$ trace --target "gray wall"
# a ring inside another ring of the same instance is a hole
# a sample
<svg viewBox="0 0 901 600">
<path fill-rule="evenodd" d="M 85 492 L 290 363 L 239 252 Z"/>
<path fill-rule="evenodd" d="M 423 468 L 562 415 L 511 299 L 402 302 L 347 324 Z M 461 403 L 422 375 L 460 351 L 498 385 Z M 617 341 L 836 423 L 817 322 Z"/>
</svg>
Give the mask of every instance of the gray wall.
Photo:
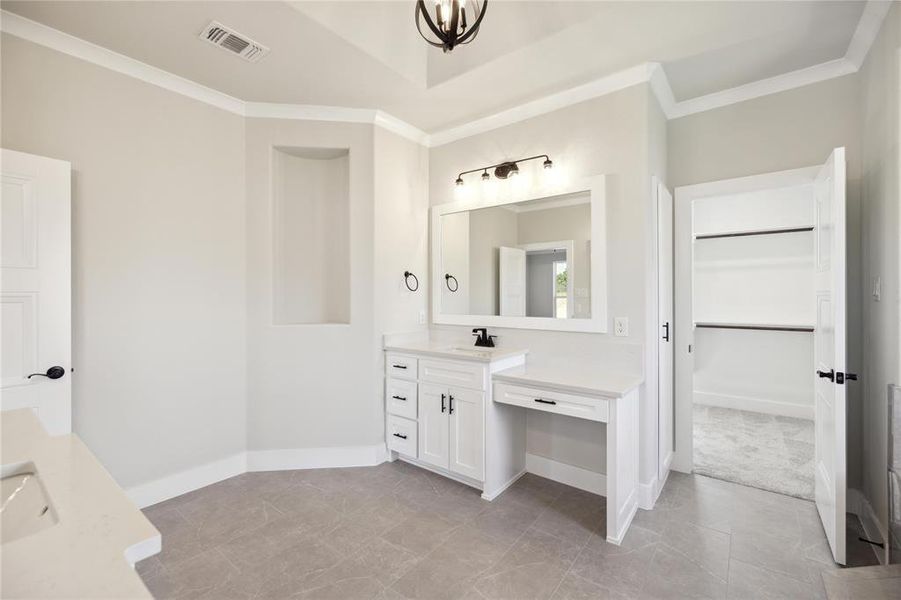
<svg viewBox="0 0 901 600">
<path fill-rule="evenodd" d="M 71 161 L 73 169 L 73 428 L 122 486 L 128 487 L 241 452 L 245 444 L 245 372 L 244 119 L 224 111 L 8 35 L 2 35 L 2 147 Z"/>
<path fill-rule="evenodd" d="M 530 359 L 551 361 L 574 355 L 589 364 L 589 368 L 622 369 L 634 372 L 643 369 L 647 282 L 645 271 L 649 241 L 650 189 L 648 123 L 649 103 L 653 101 L 648 85 L 643 84 L 540 116 L 430 149 L 429 199 L 432 206 L 454 201 L 454 181 L 458 172 L 503 160 L 548 153 L 565 176 L 574 180 L 601 174 L 609 174 L 612 187 L 607 203 L 608 292 L 608 334 L 571 333 L 499 329 L 499 343 L 530 348 Z M 571 419 L 545 414 L 529 415 L 528 451 L 553 459 L 598 472 L 605 472 L 604 438 L 598 427 L 585 427 L 571 423 Z M 656 469 L 656 441 L 651 435 L 642 439 L 642 481 L 649 481 Z M 631 337 L 619 338 L 612 335 L 612 317 L 623 316 L 630 318 Z M 643 391 L 641 412 L 643 423 L 652 422 L 656 432 L 656 406 Z M 469 335 L 469 327 L 442 326 L 434 328 L 437 335 Z M 555 431 L 557 443 L 548 443 L 547 432 Z M 541 177 L 540 163 L 535 171 L 523 175 Z"/>
<path fill-rule="evenodd" d="M 887 524 L 886 479 L 886 387 L 890 382 L 901 386 L 901 333 L 899 323 L 901 264 L 899 241 L 901 237 L 901 221 L 899 217 L 901 162 L 901 128 L 899 87 L 901 80 L 901 4 L 894 3 L 862 69 L 860 105 L 862 134 L 862 171 L 861 194 L 863 241 L 864 362 L 862 378 L 858 385 L 863 387 L 863 491 L 883 526 Z M 876 300 L 870 292 L 877 276 L 882 280 L 881 300 Z"/>
</svg>

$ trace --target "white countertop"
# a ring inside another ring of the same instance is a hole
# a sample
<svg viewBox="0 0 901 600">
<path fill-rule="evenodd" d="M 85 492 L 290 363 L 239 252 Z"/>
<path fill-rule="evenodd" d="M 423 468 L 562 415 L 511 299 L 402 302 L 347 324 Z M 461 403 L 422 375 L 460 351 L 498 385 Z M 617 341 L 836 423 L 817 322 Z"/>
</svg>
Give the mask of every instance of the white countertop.
<svg viewBox="0 0 901 600">
<path fill-rule="evenodd" d="M 4 465 L 22 462 L 33 462 L 59 520 L 55 525 L 0 546 L 0 567 L 3 575 L 0 596 L 21 598 L 152 598 L 131 564 L 159 552 L 161 543 L 160 534 L 122 490 L 76 435 L 48 436 L 31 408 L 3 412 L 0 418 L 2 433 L 2 460 Z"/>
<path fill-rule="evenodd" d="M 515 384 L 548 387 L 569 393 L 617 398 L 622 397 L 639 386 L 644 380 L 643 376 L 618 372 L 604 371 L 602 367 L 579 361 L 565 362 L 528 362 L 524 365 L 496 372 L 492 376 L 494 380 Z"/>
<path fill-rule="evenodd" d="M 447 341 L 427 340 L 417 340 L 402 342 L 385 342 L 385 350 L 394 352 L 422 354 L 441 358 L 489 363 L 512 357 L 521 356 L 528 354 L 528 349 L 499 347 L 487 348 L 473 346 L 471 341 L 467 343 L 455 343 Z"/>
</svg>

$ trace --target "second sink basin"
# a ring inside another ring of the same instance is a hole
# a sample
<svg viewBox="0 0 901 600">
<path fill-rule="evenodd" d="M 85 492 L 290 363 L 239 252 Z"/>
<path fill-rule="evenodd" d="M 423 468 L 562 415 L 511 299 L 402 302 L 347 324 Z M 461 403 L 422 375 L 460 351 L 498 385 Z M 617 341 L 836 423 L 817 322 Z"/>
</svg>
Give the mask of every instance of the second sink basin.
<svg viewBox="0 0 901 600">
<path fill-rule="evenodd" d="M 58 519 L 34 464 L 29 462 L 0 466 L 0 544 L 4 544 L 33 534 L 55 525 Z"/>
</svg>

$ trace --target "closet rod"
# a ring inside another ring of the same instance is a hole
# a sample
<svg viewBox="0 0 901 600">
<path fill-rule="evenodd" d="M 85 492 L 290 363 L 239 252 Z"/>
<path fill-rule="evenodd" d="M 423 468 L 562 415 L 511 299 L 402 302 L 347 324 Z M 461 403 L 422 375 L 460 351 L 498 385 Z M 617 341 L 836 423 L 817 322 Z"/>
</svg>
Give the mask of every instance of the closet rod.
<svg viewBox="0 0 901 600">
<path fill-rule="evenodd" d="M 706 234 L 696 235 L 695 239 L 707 239 L 722 238 L 739 237 L 778 234 L 813 231 L 815 227 L 808 227 L 762 230 L 760 230 L 742 232 L 715 234 Z"/>
<path fill-rule="evenodd" d="M 797 332 L 813 332 L 815 327 L 807 326 L 794 326 L 772 325 L 751 325 L 737 324 L 715 323 L 700 323 L 695 323 L 695 327 L 702 328 L 729 329 L 746 330 L 778 331 Z"/>
</svg>

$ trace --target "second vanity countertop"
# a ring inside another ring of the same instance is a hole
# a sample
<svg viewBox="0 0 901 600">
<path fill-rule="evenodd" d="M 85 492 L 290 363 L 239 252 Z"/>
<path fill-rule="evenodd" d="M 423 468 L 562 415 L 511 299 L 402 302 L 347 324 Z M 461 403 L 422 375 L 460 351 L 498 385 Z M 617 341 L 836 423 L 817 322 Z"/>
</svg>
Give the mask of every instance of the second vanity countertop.
<svg viewBox="0 0 901 600">
<path fill-rule="evenodd" d="M 130 500 L 76 435 L 48 436 L 32 409 L 4 411 L 0 423 L 2 430 L 2 457 L 4 465 L 32 463 L 58 520 L 55 524 L 23 537 L 8 541 L 2 545 L 2 590 L 0 596 L 22 598 L 151 598 L 150 594 L 131 564 L 160 551 L 160 534 L 142 513 Z"/>
<path fill-rule="evenodd" d="M 522 356 L 528 354 L 528 349 L 496 347 L 492 348 L 478 347 L 471 344 L 434 340 L 416 340 L 401 342 L 386 342 L 384 349 L 391 352 L 420 354 L 440 358 L 487 363 L 491 363 L 513 357 Z"/>
<path fill-rule="evenodd" d="M 492 375 L 494 381 L 504 382 L 519 385 L 537 386 L 551 388 L 569 393 L 614 398 L 622 397 L 641 385 L 644 379 L 641 375 L 606 371 L 590 363 L 575 361 L 577 362 L 527 362 L 526 364 L 497 372 Z"/>
</svg>

